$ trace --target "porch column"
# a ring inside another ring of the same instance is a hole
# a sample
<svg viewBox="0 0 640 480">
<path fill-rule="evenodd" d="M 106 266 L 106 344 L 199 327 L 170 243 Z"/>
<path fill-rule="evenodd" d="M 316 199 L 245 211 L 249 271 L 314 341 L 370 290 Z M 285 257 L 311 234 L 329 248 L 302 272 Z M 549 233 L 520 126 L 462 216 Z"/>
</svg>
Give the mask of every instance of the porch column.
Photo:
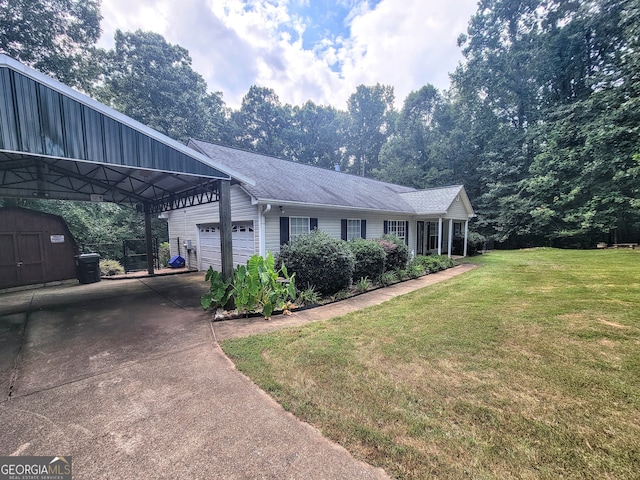
<svg viewBox="0 0 640 480">
<path fill-rule="evenodd" d="M 453 230 L 453 219 L 449 219 L 448 243 L 448 257 L 451 258 L 452 254 L 452 250 Z"/>
<path fill-rule="evenodd" d="M 468 218 L 465 222 L 464 242 L 463 251 L 463 256 L 466 257 L 467 255 L 467 249 L 468 233 L 468 229 L 469 221 Z"/>
<path fill-rule="evenodd" d="M 232 233 L 231 207 L 230 184 L 230 180 L 219 180 L 219 206 L 221 254 L 222 274 L 223 280 L 228 280 L 232 278 L 233 274 L 233 256 Z"/>
<path fill-rule="evenodd" d="M 442 242 L 443 224 L 443 220 L 441 216 L 438 221 L 438 255 L 442 255 Z"/>
<path fill-rule="evenodd" d="M 145 227 L 145 242 L 146 250 L 147 266 L 147 270 L 149 275 L 154 275 L 154 256 L 153 245 L 152 230 L 150 205 L 144 203 Z"/>
</svg>

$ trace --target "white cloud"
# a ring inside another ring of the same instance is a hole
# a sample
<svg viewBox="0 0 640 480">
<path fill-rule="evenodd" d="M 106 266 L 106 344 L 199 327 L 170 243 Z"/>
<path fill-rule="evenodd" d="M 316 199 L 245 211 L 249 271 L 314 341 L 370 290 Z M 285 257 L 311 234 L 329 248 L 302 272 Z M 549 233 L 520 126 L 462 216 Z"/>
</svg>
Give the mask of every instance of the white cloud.
<svg viewBox="0 0 640 480">
<path fill-rule="evenodd" d="M 319 42 L 313 50 L 303 48 L 302 36 L 308 26 L 303 18 L 291 13 L 306 0 L 165 0 L 103 0 L 103 46 L 112 46 L 113 31 L 117 28 L 124 30 L 144 29 L 159 32 L 170 42 L 179 44 L 189 50 L 193 60 L 194 69 L 202 74 L 212 91 L 222 91 L 227 105 L 237 108 L 251 85 L 255 84 L 273 88 L 284 103 L 301 104 L 308 100 L 344 109 L 349 96 L 359 84 L 388 84 L 394 86 L 398 107 L 409 92 L 430 83 L 441 89 L 448 87 L 448 77 L 462 57 L 456 43 L 457 36 L 465 31 L 468 20 L 475 10 L 475 0 L 450 0 L 446 2 L 419 0 L 381 0 L 373 10 L 366 1 L 349 1 L 352 11 L 345 19 L 350 28 L 349 38 L 327 38 Z"/>
</svg>

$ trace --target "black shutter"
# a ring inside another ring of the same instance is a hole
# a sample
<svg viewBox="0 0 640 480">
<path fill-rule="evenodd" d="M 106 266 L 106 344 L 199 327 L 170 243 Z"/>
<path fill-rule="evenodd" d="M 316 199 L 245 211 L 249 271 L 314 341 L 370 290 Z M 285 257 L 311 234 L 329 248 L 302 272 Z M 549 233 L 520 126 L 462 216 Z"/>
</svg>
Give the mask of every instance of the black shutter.
<svg viewBox="0 0 640 480">
<path fill-rule="evenodd" d="M 362 219 L 361 222 L 361 238 L 366 239 L 366 220 Z"/>
<path fill-rule="evenodd" d="M 310 230 L 311 232 L 318 229 L 318 218 L 310 218 Z"/>
<path fill-rule="evenodd" d="M 289 242 L 289 217 L 280 217 L 280 245 L 283 245 Z"/>
<path fill-rule="evenodd" d="M 405 224 L 405 243 L 408 247 L 409 241 L 409 221 L 406 221 Z"/>
<path fill-rule="evenodd" d="M 341 219 L 341 239 L 345 241 L 347 240 L 347 219 Z"/>
<path fill-rule="evenodd" d="M 383 223 L 383 233 L 386 234 L 388 233 L 388 221 L 385 220 Z"/>
</svg>

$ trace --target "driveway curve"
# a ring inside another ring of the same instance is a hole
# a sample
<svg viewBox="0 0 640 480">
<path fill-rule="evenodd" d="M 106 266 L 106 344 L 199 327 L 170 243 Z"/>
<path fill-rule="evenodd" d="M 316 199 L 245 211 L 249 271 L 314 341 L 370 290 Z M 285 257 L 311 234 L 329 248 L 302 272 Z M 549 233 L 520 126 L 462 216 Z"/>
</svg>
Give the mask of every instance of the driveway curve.
<svg viewBox="0 0 640 480">
<path fill-rule="evenodd" d="M 208 316 L 198 306 L 204 283 L 201 273 L 82 285 L 70 285 L 0 294 L 0 455 L 71 455 L 74 479 L 182 478 L 187 479 L 387 479 L 386 472 L 354 459 L 346 450 L 323 437 L 316 429 L 296 419 L 234 368 L 215 342 Z"/>
</svg>

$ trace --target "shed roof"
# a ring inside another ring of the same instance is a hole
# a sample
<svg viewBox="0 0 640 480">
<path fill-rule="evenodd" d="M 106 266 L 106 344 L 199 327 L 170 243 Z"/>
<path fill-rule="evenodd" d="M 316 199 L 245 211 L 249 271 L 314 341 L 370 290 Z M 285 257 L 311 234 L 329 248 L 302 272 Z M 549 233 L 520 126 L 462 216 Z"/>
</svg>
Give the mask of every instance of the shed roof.
<svg viewBox="0 0 640 480">
<path fill-rule="evenodd" d="M 174 140 L 0 53 L 0 196 L 53 198 L 76 200 L 88 200 L 97 198 L 118 203 L 140 203 L 148 205 L 156 212 L 182 206 L 216 200 L 218 180 L 252 183 L 250 178 L 201 154 Z"/>
<path fill-rule="evenodd" d="M 463 196 L 468 213 L 474 215 L 463 186 L 454 186 L 421 190 L 336 171 L 290 161 L 224 146 L 204 141 L 191 139 L 188 145 L 218 162 L 254 179 L 255 185 L 242 186 L 258 203 L 295 204 L 378 211 L 431 215 L 444 215 L 459 194 Z"/>
</svg>

